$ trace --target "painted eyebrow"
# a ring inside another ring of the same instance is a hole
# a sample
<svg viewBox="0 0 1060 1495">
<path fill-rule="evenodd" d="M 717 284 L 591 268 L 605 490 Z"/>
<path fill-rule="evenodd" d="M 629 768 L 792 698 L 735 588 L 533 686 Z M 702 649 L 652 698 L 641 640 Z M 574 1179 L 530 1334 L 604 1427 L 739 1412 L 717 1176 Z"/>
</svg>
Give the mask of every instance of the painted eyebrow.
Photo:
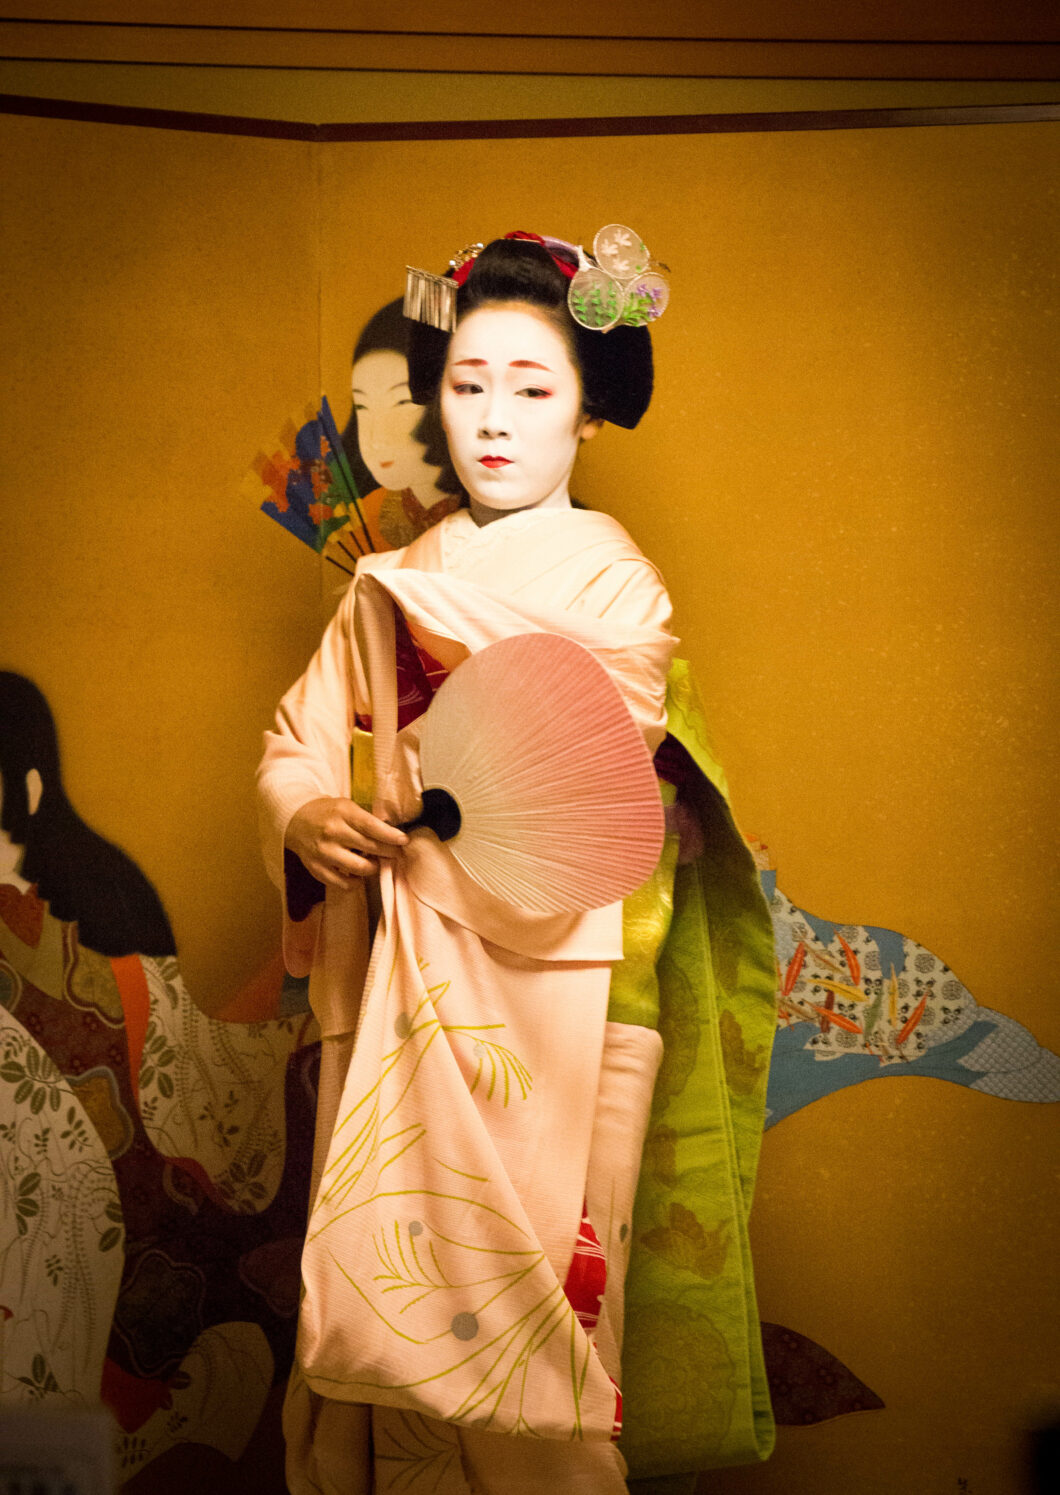
<svg viewBox="0 0 1060 1495">
<path fill-rule="evenodd" d="M 546 365 L 532 360 L 512 360 L 507 366 L 511 368 L 533 368 L 548 372 L 555 372 Z M 469 357 L 454 362 L 454 367 L 472 366 L 477 367 L 488 366 L 488 361 L 482 358 Z"/>
</svg>

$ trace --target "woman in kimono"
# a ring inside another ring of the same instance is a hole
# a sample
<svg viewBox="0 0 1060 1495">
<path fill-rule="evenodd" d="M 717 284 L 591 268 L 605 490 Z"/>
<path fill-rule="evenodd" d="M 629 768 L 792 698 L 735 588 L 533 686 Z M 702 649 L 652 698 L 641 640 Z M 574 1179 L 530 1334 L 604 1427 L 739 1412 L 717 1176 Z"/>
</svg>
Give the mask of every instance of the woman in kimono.
<svg viewBox="0 0 1060 1495">
<path fill-rule="evenodd" d="M 634 1198 L 663 1050 L 654 961 L 671 921 L 678 838 L 671 828 L 656 872 L 628 903 L 624 945 L 622 903 L 576 912 L 528 912 L 478 885 L 429 830 L 409 827 L 423 804 L 417 752 L 422 718 L 439 684 L 473 654 L 519 634 L 556 634 L 579 645 L 603 665 L 651 754 L 667 736 L 667 674 L 674 648 L 670 602 L 658 571 L 610 517 L 572 507 L 568 485 L 581 444 L 609 420 L 634 427 L 651 399 L 651 342 L 644 320 L 602 333 L 575 321 L 567 307 L 571 280 L 584 258 L 573 247 L 520 234 L 496 241 L 455 264 L 455 330 L 413 323 L 408 382 L 417 402 L 436 400 L 467 503 L 404 549 L 364 558 L 307 672 L 284 698 L 259 773 L 267 864 L 285 894 L 285 955 L 294 974 L 310 972 L 310 997 L 324 1040 L 312 1211 L 305 1252 L 298 1360 L 284 1415 L 293 1492 L 434 1491 L 442 1495 L 625 1492 L 627 1465 L 616 1444 L 622 1422 L 623 1283 L 633 1241 Z M 725 1359 L 725 1387 L 762 1378 Z"/>
</svg>

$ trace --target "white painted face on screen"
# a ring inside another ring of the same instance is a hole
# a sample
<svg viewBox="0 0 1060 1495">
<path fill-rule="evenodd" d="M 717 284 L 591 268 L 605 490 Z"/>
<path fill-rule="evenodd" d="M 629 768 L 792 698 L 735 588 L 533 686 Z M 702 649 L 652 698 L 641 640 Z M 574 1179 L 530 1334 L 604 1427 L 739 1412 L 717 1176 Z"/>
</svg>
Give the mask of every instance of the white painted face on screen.
<svg viewBox="0 0 1060 1495">
<path fill-rule="evenodd" d="M 453 465 L 471 500 L 472 514 L 480 522 L 526 508 L 570 507 L 568 483 L 581 441 L 595 434 L 601 422 L 583 416 L 581 379 L 562 333 L 541 313 L 527 304 L 505 304 L 481 307 L 464 317 L 451 339 L 441 389 L 441 412 Z"/>
<path fill-rule="evenodd" d="M 408 369 L 405 357 L 396 350 L 382 349 L 367 353 L 355 362 L 352 373 L 353 401 L 357 416 L 357 441 L 363 460 L 376 482 L 383 488 L 395 490 L 428 486 L 436 482 L 440 469 L 424 462 L 426 447 L 414 434 L 424 415 L 423 407 L 412 402 L 408 385 Z"/>
<path fill-rule="evenodd" d="M 12 883 L 24 892 L 31 885 L 19 874 L 26 848 L 14 842 L 9 833 L 0 827 L 0 882 Z M 35 814 L 39 806 L 43 790 L 41 775 L 35 767 L 25 774 L 25 787 L 27 807 L 31 816 Z M 0 774 L 0 821 L 2 821 L 3 799 L 3 778 Z"/>
</svg>

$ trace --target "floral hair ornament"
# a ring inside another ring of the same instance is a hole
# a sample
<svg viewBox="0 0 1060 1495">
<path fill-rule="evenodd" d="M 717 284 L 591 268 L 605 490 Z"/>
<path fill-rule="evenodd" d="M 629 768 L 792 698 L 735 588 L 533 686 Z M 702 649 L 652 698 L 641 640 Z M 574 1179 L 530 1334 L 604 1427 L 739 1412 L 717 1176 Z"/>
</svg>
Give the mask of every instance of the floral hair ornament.
<svg viewBox="0 0 1060 1495">
<path fill-rule="evenodd" d="M 571 281 L 568 293 L 568 305 L 572 316 L 578 324 L 590 330 L 606 332 L 618 325 L 640 327 L 657 320 L 665 311 L 669 301 L 669 273 L 667 267 L 653 259 L 647 247 L 635 232 L 622 224 L 610 224 L 598 230 L 593 242 L 594 264 L 579 246 L 578 251 L 579 268 Z"/>
<path fill-rule="evenodd" d="M 549 253 L 555 265 L 570 282 L 567 301 L 571 315 L 578 324 L 592 331 L 606 332 L 618 325 L 641 327 L 660 318 L 669 301 L 668 267 L 652 259 L 646 246 L 631 229 L 616 223 L 600 229 L 593 240 L 593 258 L 588 257 L 582 246 L 524 231 L 509 232 L 504 238 L 538 243 Z M 475 242 L 450 259 L 448 272 L 440 276 L 406 265 L 405 316 L 449 334 L 456 330 L 458 290 L 466 281 L 484 244 Z"/>
</svg>

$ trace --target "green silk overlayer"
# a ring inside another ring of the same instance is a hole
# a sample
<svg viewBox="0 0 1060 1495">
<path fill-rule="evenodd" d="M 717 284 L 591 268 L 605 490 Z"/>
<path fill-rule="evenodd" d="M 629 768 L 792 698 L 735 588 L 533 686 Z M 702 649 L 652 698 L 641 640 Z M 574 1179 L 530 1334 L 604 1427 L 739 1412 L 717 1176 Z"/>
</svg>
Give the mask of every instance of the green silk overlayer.
<svg viewBox="0 0 1060 1495">
<path fill-rule="evenodd" d="M 623 962 L 613 972 L 609 1018 L 657 1028 L 664 1041 L 636 1199 L 626 1294 L 623 1376 L 624 1425 L 620 1445 L 639 1495 L 684 1491 L 689 1482 L 665 1476 L 766 1459 L 772 1449 L 775 1433 L 766 1379 L 748 1236 L 748 1223 L 764 1121 L 766 1085 L 775 1020 L 775 972 L 771 924 L 753 860 L 729 813 L 723 775 L 709 747 L 704 719 L 687 662 L 675 660 L 668 678 L 668 728 L 700 771 L 681 796 L 699 819 L 705 850 L 693 861 L 677 865 L 677 836 L 671 834 L 654 875 L 625 902 Z"/>
</svg>

